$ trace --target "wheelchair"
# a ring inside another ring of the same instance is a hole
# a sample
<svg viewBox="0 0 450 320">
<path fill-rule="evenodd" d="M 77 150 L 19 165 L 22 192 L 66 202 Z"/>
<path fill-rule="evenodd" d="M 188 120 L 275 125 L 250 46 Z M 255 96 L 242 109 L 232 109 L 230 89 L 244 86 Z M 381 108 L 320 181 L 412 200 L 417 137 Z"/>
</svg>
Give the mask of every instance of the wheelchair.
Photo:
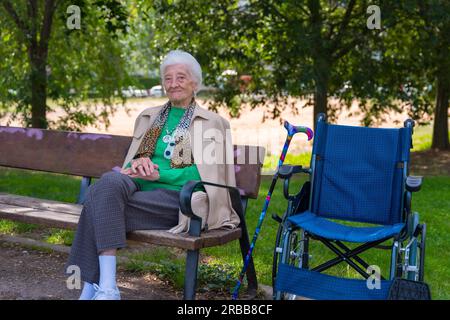
<svg viewBox="0 0 450 320">
<path fill-rule="evenodd" d="M 405 120 L 403 128 L 374 128 L 334 125 L 327 123 L 325 115 L 319 114 L 317 123 L 310 168 L 292 165 L 282 165 L 278 171 L 278 177 L 284 181 L 283 192 L 287 202 L 287 208 L 282 217 L 276 214 L 271 215 L 279 224 L 274 248 L 272 272 L 273 298 L 293 300 L 300 298 L 342 300 L 358 300 L 387 299 L 391 285 L 395 279 L 424 282 L 426 224 L 419 221 L 419 213 L 411 211 L 412 193 L 421 190 L 422 177 L 409 176 L 409 160 L 414 123 L 411 119 Z M 389 275 L 376 274 L 377 269 L 359 256 L 369 249 L 390 250 L 390 266 L 386 271 Z M 313 266 L 310 254 L 310 246 L 314 240 L 332 251 L 334 258 Z M 347 263 L 364 279 L 356 279 L 326 274 L 323 272 L 343 262 Z M 295 174 L 306 173 L 309 177 L 297 194 L 289 194 L 290 180 Z"/>
</svg>

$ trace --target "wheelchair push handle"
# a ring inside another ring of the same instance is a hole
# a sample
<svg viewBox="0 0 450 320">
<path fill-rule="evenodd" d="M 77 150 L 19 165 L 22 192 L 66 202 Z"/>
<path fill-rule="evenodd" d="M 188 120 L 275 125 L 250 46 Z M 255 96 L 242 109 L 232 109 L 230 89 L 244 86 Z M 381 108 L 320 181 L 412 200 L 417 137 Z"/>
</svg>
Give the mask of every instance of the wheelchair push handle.
<svg viewBox="0 0 450 320">
<path fill-rule="evenodd" d="M 300 133 L 305 133 L 308 137 L 308 141 L 312 139 L 314 135 L 313 130 L 305 126 L 296 126 L 291 124 L 287 121 L 285 121 L 284 124 L 284 126 L 288 132 L 288 136 L 292 136 L 297 133 L 302 132 Z"/>
</svg>

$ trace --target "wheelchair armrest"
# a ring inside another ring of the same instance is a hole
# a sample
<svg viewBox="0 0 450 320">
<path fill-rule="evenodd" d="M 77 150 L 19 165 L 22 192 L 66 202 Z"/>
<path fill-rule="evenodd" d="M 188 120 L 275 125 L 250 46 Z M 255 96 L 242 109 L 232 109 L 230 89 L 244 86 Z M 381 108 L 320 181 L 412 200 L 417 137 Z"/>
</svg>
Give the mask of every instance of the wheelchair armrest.
<svg viewBox="0 0 450 320">
<path fill-rule="evenodd" d="M 303 168 L 302 166 L 298 165 L 294 166 L 290 165 L 286 164 L 288 165 L 282 165 L 278 170 L 278 176 L 283 179 L 290 179 L 293 174 L 302 173 L 309 173 L 309 169 L 307 168 Z"/>
<path fill-rule="evenodd" d="M 408 176 L 406 179 L 406 190 L 410 191 L 411 192 L 416 192 L 420 190 L 422 184 L 423 178 L 422 176 Z"/>
<path fill-rule="evenodd" d="M 238 215 L 242 223 L 244 223 L 244 218 L 242 205 L 241 200 L 240 193 L 238 189 L 234 187 L 219 184 L 203 181 L 198 181 L 192 180 L 185 183 L 180 193 L 180 209 L 183 214 L 191 218 L 191 221 L 189 231 L 189 235 L 194 236 L 199 236 L 201 231 L 201 226 L 202 218 L 198 216 L 194 213 L 192 209 L 191 202 L 192 196 L 196 187 L 202 185 L 202 186 L 207 185 L 224 188 L 228 189 L 230 196 L 233 208 Z"/>
<path fill-rule="evenodd" d="M 309 174 L 311 169 L 307 168 L 303 168 L 302 166 L 298 165 L 294 166 L 290 165 L 282 165 L 278 170 L 277 175 L 282 179 L 284 179 L 283 192 L 284 196 L 287 200 L 291 200 L 298 195 L 289 195 L 289 188 L 290 178 L 291 178 L 293 174 L 300 173 L 305 173 Z"/>
</svg>

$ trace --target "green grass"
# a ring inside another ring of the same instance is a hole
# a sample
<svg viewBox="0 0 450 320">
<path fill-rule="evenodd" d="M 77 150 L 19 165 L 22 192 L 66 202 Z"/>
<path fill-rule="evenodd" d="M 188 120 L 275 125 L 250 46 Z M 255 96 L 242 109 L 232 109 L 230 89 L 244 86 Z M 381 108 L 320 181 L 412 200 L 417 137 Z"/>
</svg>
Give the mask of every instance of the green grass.
<svg viewBox="0 0 450 320">
<path fill-rule="evenodd" d="M 184 285 L 185 255 L 178 256 L 166 248 L 157 247 L 150 250 L 143 251 L 136 253 L 127 254 L 129 261 L 124 266 L 128 271 L 139 272 L 149 272 L 157 275 L 162 280 L 167 281 L 173 285 L 176 289 L 182 289 Z M 210 291 L 208 290 L 220 291 L 227 290 L 234 282 L 236 278 L 236 274 L 232 268 L 225 262 L 220 262 L 214 259 L 208 258 L 208 263 L 203 263 L 199 265 L 198 276 L 199 291 Z"/>
<path fill-rule="evenodd" d="M 18 222 L 7 220 L 0 220 L 0 234 L 6 234 L 10 235 L 17 234 L 21 234 L 25 233 L 30 232 L 38 228 L 38 226 L 30 224 Z"/>
<path fill-rule="evenodd" d="M 130 271 L 137 272 L 150 272 L 157 275 L 161 279 L 169 282 L 174 286 L 178 288 L 182 288 L 184 279 L 183 277 L 184 263 L 183 259 L 176 257 L 171 251 L 166 248 L 155 248 L 155 249 L 127 255 L 129 261 L 125 264 L 125 268 Z"/>
<path fill-rule="evenodd" d="M 79 187 L 81 182 L 81 178 L 57 174 L 26 170 L 11 169 L 0 167 L 0 192 L 6 192 L 14 194 L 46 199 L 50 199 L 67 202 L 75 203 L 77 198 Z"/>
<path fill-rule="evenodd" d="M 39 198 L 75 203 L 77 198 L 81 178 L 67 176 L 59 174 L 54 174 L 34 171 L 2 168 L 0 166 L 0 192 L 5 192 L 13 194 L 22 195 Z M 0 233 L 5 234 L 22 234 L 32 232 L 40 227 L 36 225 L 0 219 Z M 73 231 L 57 229 L 52 229 L 47 230 L 43 241 L 53 244 L 61 244 L 70 245 L 73 239 L 74 233 Z"/>
<path fill-rule="evenodd" d="M 450 299 L 450 284 L 447 280 L 450 276 L 450 241 L 447 234 L 450 229 L 450 196 L 450 177 L 431 177 L 425 178 L 422 190 L 413 196 L 413 211 L 419 212 L 421 221 L 427 223 L 427 238 L 425 278 L 430 285 L 434 299 Z M 253 255 L 260 283 L 271 285 L 271 270 L 275 236 L 278 225 L 271 217 L 272 212 L 281 216 L 285 209 L 285 203 L 282 193 L 282 184 L 278 183 L 272 198 L 271 203 L 255 247 Z M 251 239 L 272 178 L 263 177 L 259 198 L 256 201 L 249 201 L 249 206 L 247 210 L 247 220 Z M 205 249 L 206 253 L 221 261 L 226 261 L 237 268 L 241 268 L 242 264 L 237 243 L 231 243 L 224 246 Z M 385 250 L 372 250 L 362 255 L 369 263 L 380 266 L 382 273 L 386 274 L 391 259 Z M 311 252 L 313 256 L 311 263 L 316 266 L 327 259 L 334 257 L 330 250 L 324 250 L 322 246 L 314 242 L 311 246 Z M 357 277 L 357 273 L 343 264 L 330 269 L 330 274 L 348 277 Z M 302 184 L 305 179 L 295 179 L 292 183 L 293 188 Z"/>
<path fill-rule="evenodd" d="M 413 147 L 412 151 L 423 151 L 428 149 L 431 148 L 432 134 L 432 127 L 433 126 L 430 125 L 426 126 L 420 126 L 416 128 L 414 128 L 413 141 Z"/>
<path fill-rule="evenodd" d="M 74 232 L 70 230 L 55 229 L 53 228 L 49 230 L 48 235 L 45 236 L 44 241 L 48 243 L 55 244 L 62 244 L 70 246 L 72 244 L 74 237 Z"/>
<path fill-rule="evenodd" d="M 413 210 L 420 213 L 422 221 L 427 223 L 427 246 L 425 279 L 430 285 L 434 299 L 450 299 L 450 283 L 448 279 L 450 275 L 450 241 L 448 235 L 450 228 L 450 177 L 446 176 L 425 177 L 423 189 L 413 196 Z M 61 201 L 75 202 L 81 179 L 68 176 L 12 169 L 0 168 L 0 192 L 5 192 Z M 223 246 L 202 250 L 203 255 L 208 257 L 208 264 L 200 269 L 199 277 L 203 286 L 220 287 L 231 289 L 233 285 L 233 280 L 239 272 L 242 266 L 238 242 L 233 242 Z M 254 251 L 255 264 L 260 283 L 271 285 L 271 270 L 274 241 L 277 225 L 271 217 L 272 212 L 281 215 L 285 208 L 286 203 L 282 195 L 281 183 L 278 183 Z M 169 253 L 168 249 L 166 254 L 160 253 L 137 257 L 134 264 L 127 265 L 128 270 L 141 271 L 150 271 L 161 274 L 163 278 L 168 279 L 177 287 L 182 286 L 182 282 L 184 266 L 184 258 L 180 260 Z M 247 212 L 247 218 L 250 236 L 252 237 L 272 177 L 264 176 L 262 182 L 258 199 L 249 201 Z M 18 234 L 33 231 L 36 226 L 4 220 L 0 220 L 0 233 L 7 234 Z M 50 229 L 45 237 L 47 242 L 70 244 L 73 238 L 73 232 L 56 229 Z M 389 264 L 389 258 L 385 251 L 373 250 L 363 255 L 370 264 L 378 264 L 384 272 Z M 311 247 L 312 263 L 317 264 L 333 255 L 314 244 Z M 355 272 L 343 265 L 332 269 L 331 274 L 349 277 L 356 276 Z M 298 190 L 305 179 L 292 179 L 292 190 Z"/>
<path fill-rule="evenodd" d="M 285 158 L 284 163 L 287 164 L 292 164 L 305 166 L 309 167 L 310 162 L 311 158 L 311 153 L 304 153 L 295 155 L 291 154 L 288 153 Z M 265 157 L 263 167 L 263 172 L 273 172 L 278 165 L 279 157 L 279 155 L 269 155 Z"/>
</svg>

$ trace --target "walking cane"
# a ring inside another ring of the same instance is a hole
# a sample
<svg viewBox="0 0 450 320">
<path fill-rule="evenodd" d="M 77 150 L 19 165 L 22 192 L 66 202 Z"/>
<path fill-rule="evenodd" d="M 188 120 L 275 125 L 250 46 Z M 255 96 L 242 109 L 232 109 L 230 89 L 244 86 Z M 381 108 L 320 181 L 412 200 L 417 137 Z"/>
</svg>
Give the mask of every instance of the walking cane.
<svg viewBox="0 0 450 320">
<path fill-rule="evenodd" d="M 308 141 L 313 138 L 313 132 L 310 128 L 302 126 L 297 126 L 291 125 L 288 121 L 284 121 L 284 126 L 288 133 L 282 152 L 280 156 L 277 168 L 272 180 L 260 217 L 251 243 L 247 254 L 244 261 L 244 265 L 232 295 L 232 299 L 235 300 L 237 299 L 239 291 L 241 285 L 245 274 L 258 236 L 270 202 L 272 193 L 275 187 L 278 177 L 278 169 L 282 166 L 289 147 L 291 141 L 294 135 L 299 132 L 305 133 L 308 137 Z"/>
</svg>

